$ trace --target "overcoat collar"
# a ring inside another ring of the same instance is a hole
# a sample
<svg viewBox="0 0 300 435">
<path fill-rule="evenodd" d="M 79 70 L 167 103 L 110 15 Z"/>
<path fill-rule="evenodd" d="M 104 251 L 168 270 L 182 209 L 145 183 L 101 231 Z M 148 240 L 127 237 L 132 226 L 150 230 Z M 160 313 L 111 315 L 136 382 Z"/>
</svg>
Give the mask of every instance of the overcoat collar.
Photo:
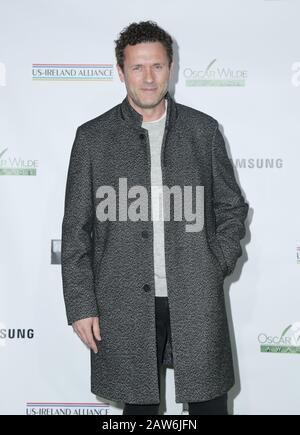
<svg viewBox="0 0 300 435">
<path fill-rule="evenodd" d="M 166 143 L 168 134 L 170 130 L 174 125 L 178 116 L 178 112 L 177 107 L 175 102 L 168 91 L 167 91 L 164 98 L 168 101 L 167 108 L 166 119 L 164 136 L 162 144 L 162 149 L 161 153 L 162 159 L 162 166 L 167 166 L 166 157 Z M 137 129 L 141 129 L 143 121 L 143 116 L 137 112 L 129 102 L 127 95 L 122 102 L 120 106 L 121 111 L 121 115 L 124 121 L 129 123 L 133 128 Z"/>
<path fill-rule="evenodd" d="M 138 128 L 142 126 L 143 116 L 137 112 L 129 102 L 128 95 L 124 99 L 121 104 L 121 115 L 124 120 L 128 122 L 134 127 Z M 172 127 L 176 120 L 178 116 L 177 108 L 175 103 L 168 90 L 164 98 L 167 99 L 168 104 L 167 107 L 166 122 L 165 127 L 167 130 Z"/>
</svg>

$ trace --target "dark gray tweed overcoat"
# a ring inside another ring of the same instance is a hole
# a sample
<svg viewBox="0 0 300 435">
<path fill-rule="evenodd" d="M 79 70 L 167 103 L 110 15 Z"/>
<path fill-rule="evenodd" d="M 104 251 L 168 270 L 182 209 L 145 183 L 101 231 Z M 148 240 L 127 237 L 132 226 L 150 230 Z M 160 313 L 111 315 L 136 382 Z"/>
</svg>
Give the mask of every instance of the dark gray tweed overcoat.
<svg viewBox="0 0 300 435">
<path fill-rule="evenodd" d="M 118 196 L 119 178 L 126 177 L 129 188 L 138 185 L 146 187 L 151 202 L 150 149 L 147 131 L 141 127 L 142 117 L 130 105 L 126 96 L 122 103 L 78 127 L 71 153 L 66 186 L 64 214 L 62 225 L 62 279 L 68 324 L 85 317 L 99 316 L 102 340 L 98 344 L 98 354 L 91 353 L 91 391 L 102 398 L 130 403 L 147 404 L 160 402 L 157 370 L 153 243 L 153 221 L 99 221 L 96 214 L 96 208 L 100 200 L 96 196 L 96 191 L 100 185 L 113 186 Z M 248 209 L 236 180 L 217 121 L 207 114 L 175 102 L 167 91 L 168 104 L 166 125 L 161 156 L 163 185 L 169 186 L 204 186 L 204 226 L 202 231 L 186 232 L 186 220 L 173 220 L 174 204 L 171 200 L 171 220 L 165 222 L 165 256 L 172 337 L 166 344 L 163 365 L 174 367 L 176 403 L 209 400 L 229 390 L 235 384 L 231 348 L 224 299 L 223 286 L 224 278 L 232 272 L 242 251 L 240 241 L 245 235 L 244 223 Z"/>
</svg>

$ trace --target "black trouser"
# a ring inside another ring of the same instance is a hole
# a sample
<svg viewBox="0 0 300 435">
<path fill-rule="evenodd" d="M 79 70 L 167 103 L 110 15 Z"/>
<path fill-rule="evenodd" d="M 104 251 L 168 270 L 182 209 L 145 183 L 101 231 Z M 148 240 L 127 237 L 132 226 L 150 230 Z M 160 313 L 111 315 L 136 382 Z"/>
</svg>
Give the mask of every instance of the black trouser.
<svg viewBox="0 0 300 435">
<path fill-rule="evenodd" d="M 160 390 L 160 369 L 162 364 L 165 346 L 167 341 L 168 335 L 171 339 L 170 319 L 169 310 L 168 297 L 155 297 L 156 334 L 157 340 L 157 353 L 158 359 L 157 363 L 158 371 L 158 378 L 159 392 Z M 227 406 L 227 394 L 225 394 L 212 400 L 199 402 L 189 402 L 189 415 L 228 415 Z M 131 404 L 125 403 L 123 411 L 123 415 L 158 415 L 159 407 L 160 404 Z"/>
</svg>

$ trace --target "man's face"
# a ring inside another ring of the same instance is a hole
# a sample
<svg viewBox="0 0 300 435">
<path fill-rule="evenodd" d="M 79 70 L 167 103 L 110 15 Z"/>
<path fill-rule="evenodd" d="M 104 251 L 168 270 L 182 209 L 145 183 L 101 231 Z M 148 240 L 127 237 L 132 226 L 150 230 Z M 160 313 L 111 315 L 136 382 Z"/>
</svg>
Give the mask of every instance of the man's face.
<svg viewBox="0 0 300 435">
<path fill-rule="evenodd" d="M 128 95 L 137 106 L 144 109 L 156 107 L 164 97 L 168 89 L 168 84 L 173 63 L 169 69 L 169 61 L 166 50 L 160 42 L 147 42 L 137 44 L 133 46 L 127 45 L 124 50 L 124 73 L 117 64 L 119 76 L 122 82 L 125 82 Z"/>
</svg>

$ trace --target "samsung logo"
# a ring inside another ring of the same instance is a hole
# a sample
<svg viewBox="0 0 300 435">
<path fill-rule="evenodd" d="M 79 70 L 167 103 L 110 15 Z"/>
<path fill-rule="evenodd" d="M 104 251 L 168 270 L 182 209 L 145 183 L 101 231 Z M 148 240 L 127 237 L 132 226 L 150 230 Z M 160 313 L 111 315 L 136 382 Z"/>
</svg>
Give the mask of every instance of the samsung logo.
<svg viewBox="0 0 300 435">
<path fill-rule="evenodd" d="M 249 168 L 268 169 L 281 169 L 283 166 L 283 159 L 279 158 L 275 159 L 276 158 L 251 158 L 247 159 L 235 159 L 233 162 L 235 166 L 237 169 L 242 168 Z"/>
<path fill-rule="evenodd" d="M 0 329 L 0 339 L 32 339 L 34 336 L 34 330 L 32 329 L 23 329 L 7 328 L 9 329 L 3 328 L 5 329 Z"/>
</svg>

